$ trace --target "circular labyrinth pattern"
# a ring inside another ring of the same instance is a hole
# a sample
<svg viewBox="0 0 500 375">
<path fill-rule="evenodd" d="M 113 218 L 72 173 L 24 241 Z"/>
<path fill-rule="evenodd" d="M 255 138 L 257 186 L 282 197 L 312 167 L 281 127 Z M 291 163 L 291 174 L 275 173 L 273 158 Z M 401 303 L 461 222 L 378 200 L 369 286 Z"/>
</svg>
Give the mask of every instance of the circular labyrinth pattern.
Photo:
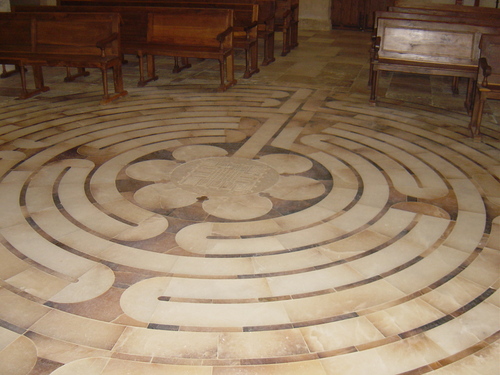
<svg viewBox="0 0 500 375">
<path fill-rule="evenodd" d="M 100 93 L 54 103 L 50 108 L 39 102 L 9 102 L 4 113 L 0 151 L 0 274 L 0 368 L 13 370 L 9 374 L 29 374 L 32 368 L 54 374 L 308 374 L 493 374 L 498 368 L 500 230 L 499 133 L 489 128 L 482 144 L 467 139 L 467 116 L 386 105 L 375 108 L 349 97 L 330 97 L 321 90 L 238 85 L 222 95 L 182 85 L 168 94 L 153 88 L 132 89 L 128 99 L 100 107 L 93 105 Z"/>
</svg>

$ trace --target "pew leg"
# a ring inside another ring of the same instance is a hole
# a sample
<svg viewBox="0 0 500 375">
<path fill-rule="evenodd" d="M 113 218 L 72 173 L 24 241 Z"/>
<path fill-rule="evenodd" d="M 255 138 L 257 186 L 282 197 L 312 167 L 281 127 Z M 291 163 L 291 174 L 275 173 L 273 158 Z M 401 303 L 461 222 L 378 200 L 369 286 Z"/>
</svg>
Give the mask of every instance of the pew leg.
<svg viewBox="0 0 500 375">
<path fill-rule="evenodd" d="M 0 74 L 0 78 L 6 78 L 11 76 L 15 74 L 20 72 L 20 67 L 17 65 L 15 65 L 15 69 L 8 71 L 5 64 L 2 64 L 2 73 Z M 25 71 L 27 70 L 24 67 Z"/>
<path fill-rule="evenodd" d="M 104 68 L 101 68 L 102 75 L 103 89 L 104 93 L 103 98 L 101 101 L 101 103 L 106 103 L 109 101 L 108 84 L 107 68 L 106 67 L 102 67 Z"/>
<path fill-rule="evenodd" d="M 158 78 L 157 74 L 156 76 L 155 56 L 153 55 L 148 54 L 146 58 L 147 69 L 148 77 L 148 81 L 157 80 Z"/>
<path fill-rule="evenodd" d="M 31 91 L 28 91 L 27 86 L 26 73 L 26 69 L 24 65 L 20 65 L 19 70 L 21 78 L 21 95 L 18 99 L 25 99 L 30 98 L 42 92 L 49 91 L 49 87 L 45 86 L 44 83 L 42 67 L 34 64 L 33 68 L 35 85 L 35 90 Z"/>
<path fill-rule="evenodd" d="M 146 55 L 147 75 L 147 79 L 145 78 L 144 69 L 144 54 L 140 50 L 138 54 L 139 62 L 139 67 L 140 77 L 139 81 L 137 85 L 140 87 L 144 87 L 147 83 L 158 79 L 155 70 L 156 70 L 155 65 L 155 56 L 150 54 Z"/>
<path fill-rule="evenodd" d="M 283 27 L 283 46 L 281 56 L 286 56 L 290 51 L 290 29 L 288 25 L 284 26 Z"/>
<path fill-rule="evenodd" d="M 476 81 L 473 79 L 470 79 L 469 77 L 468 81 L 466 98 L 465 105 L 466 110 L 469 115 L 471 113 L 474 101 L 474 95 L 475 91 L 474 88 L 476 85 Z"/>
<path fill-rule="evenodd" d="M 471 120 L 469 124 L 469 128 L 471 137 L 475 139 L 481 139 L 480 127 L 482 120 L 482 116 L 484 108 L 485 103 L 486 99 L 482 96 L 480 91 L 476 93 L 472 113 Z"/>
<path fill-rule="evenodd" d="M 173 73 L 178 73 L 183 70 L 192 66 L 189 62 L 189 58 L 185 57 L 181 57 L 181 58 L 178 57 L 174 57 L 174 64 Z M 180 65 L 179 62 L 179 58 L 180 60 Z"/>
<path fill-rule="evenodd" d="M 250 55 L 251 67 L 251 73 L 252 75 L 259 72 L 260 70 L 258 66 L 258 38 L 253 45 L 251 47 L 250 51 L 251 57 Z"/>
<path fill-rule="evenodd" d="M 222 92 L 227 90 L 229 87 L 233 86 L 237 82 L 234 78 L 234 52 L 231 52 L 228 56 L 219 58 L 219 60 L 221 83 L 218 90 Z"/>
<path fill-rule="evenodd" d="M 113 77 L 114 87 L 115 93 L 120 93 L 124 92 L 124 88 L 123 79 L 122 69 L 121 65 L 118 64 L 112 68 L 113 70 Z"/>
<path fill-rule="evenodd" d="M 24 67 L 25 66 L 21 66 L 20 72 L 21 82 L 21 94 L 20 99 L 24 99 L 29 97 L 28 90 L 27 91 L 26 73 Z"/>
<path fill-rule="evenodd" d="M 250 44 L 248 48 L 245 49 L 245 59 L 246 63 L 245 72 L 243 77 L 245 78 L 249 78 L 254 74 L 259 72 L 258 63 L 258 46 L 257 41 L 254 43 Z"/>
<path fill-rule="evenodd" d="M 460 77 L 453 77 L 452 86 L 452 92 L 454 95 L 458 95 L 459 93 L 459 81 Z"/>
<path fill-rule="evenodd" d="M 376 43 L 377 43 L 375 35 L 372 35 L 372 44 L 370 50 L 370 64 L 369 71 L 368 86 L 372 86 L 373 78 L 373 62 L 377 59 L 376 54 L 377 56 L 377 50 Z"/>
<path fill-rule="evenodd" d="M 271 33 L 264 36 L 264 56 L 263 60 L 261 64 L 262 66 L 266 66 L 275 61 L 274 52 L 274 32 Z"/>
<path fill-rule="evenodd" d="M 370 104 L 374 106 L 376 103 L 377 89 L 380 73 L 381 72 L 377 70 L 376 72 L 374 69 L 372 76 L 372 81 L 370 99 Z"/>
<path fill-rule="evenodd" d="M 64 82 L 71 82 L 75 80 L 76 78 L 80 77 L 84 77 L 89 75 L 90 73 L 85 70 L 85 68 L 77 68 L 77 73 L 75 74 L 71 74 L 70 68 L 68 66 L 66 69 L 66 77 L 64 78 Z"/>
<path fill-rule="evenodd" d="M 123 80 L 122 73 L 121 64 L 118 64 L 112 67 L 113 71 L 114 86 L 115 90 L 115 94 L 111 96 L 109 95 L 108 80 L 108 76 L 107 72 L 109 67 L 101 67 L 104 94 L 102 100 L 101 98 L 100 104 L 106 104 L 120 97 L 124 96 L 129 93 L 123 89 Z"/>
<path fill-rule="evenodd" d="M 251 63 L 251 54 L 249 50 L 249 48 L 245 48 L 245 71 L 243 77 L 243 78 L 247 79 L 251 77 L 251 71 L 250 67 Z"/>
<path fill-rule="evenodd" d="M 33 68 L 35 84 L 36 89 L 42 91 L 48 91 L 48 87 L 47 89 L 44 84 L 44 80 L 42 68 L 41 66 L 35 65 Z"/>
</svg>

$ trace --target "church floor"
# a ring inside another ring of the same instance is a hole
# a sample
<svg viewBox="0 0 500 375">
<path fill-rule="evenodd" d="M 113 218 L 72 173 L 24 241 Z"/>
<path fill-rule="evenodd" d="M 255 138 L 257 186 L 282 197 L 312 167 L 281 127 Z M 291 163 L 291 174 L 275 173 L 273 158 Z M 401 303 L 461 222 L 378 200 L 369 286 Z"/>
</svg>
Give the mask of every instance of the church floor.
<svg viewBox="0 0 500 375">
<path fill-rule="evenodd" d="M 172 75 L 172 59 L 157 58 L 159 80 L 137 88 L 138 68 L 133 56 L 123 70 L 128 97 L 100 106 L 101 88 L 99 72 L 73 83 L 63 83 L 64 68 L 45 69 L 45 82 L 52 90 L 28 100 L 18 101 L 19 76 L 0 80 L 0 375 L 125 375 L 187 374 L 192 375 L 369 375 L 413 374 L 454 375 L 500 375 L 500 152 L 499 103 L 487 103 L 481 142 L 468 138 L 468 118 L 463 108 L 465 82 L 461 82 L 461 94 L 453 97 L 449 78 L 394 74 L 383 75 L 378 106 L 369 106 L 367 88 L 369 33 L 338 30 L 327 32 L 300 30 L 299 46 L 283 57 L 277 40 L 276 61 L 249 79 L 243 79 L 242 53 L 236 54 L 238 84 L 222 94 L 217 92 L 218 68 L 213 61 L 193 61 L 193 68 Z"/>
</svg>

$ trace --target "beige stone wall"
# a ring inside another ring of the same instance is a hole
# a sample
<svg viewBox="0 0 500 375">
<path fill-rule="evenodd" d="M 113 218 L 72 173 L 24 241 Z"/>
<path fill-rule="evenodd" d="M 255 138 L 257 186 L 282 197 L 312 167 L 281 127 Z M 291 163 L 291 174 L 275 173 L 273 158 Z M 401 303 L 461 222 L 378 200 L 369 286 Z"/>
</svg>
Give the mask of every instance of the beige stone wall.
<svg viewBox="0 0 500 375">
<path fill-rule="evenodd" d="M 10 4 L 9 0 L 0 0 L 0 11 L 3 12 L 9 12 L 10 10 Z"/>
<path fill-rule="evenodd" d="M 331 0 L 301 0 L 299 4 L 299 18 L 300 20 L 299 27 L 304 29 L 315 30 L 331 30 L 330 12 L 331 6 Z"/>
</svg>

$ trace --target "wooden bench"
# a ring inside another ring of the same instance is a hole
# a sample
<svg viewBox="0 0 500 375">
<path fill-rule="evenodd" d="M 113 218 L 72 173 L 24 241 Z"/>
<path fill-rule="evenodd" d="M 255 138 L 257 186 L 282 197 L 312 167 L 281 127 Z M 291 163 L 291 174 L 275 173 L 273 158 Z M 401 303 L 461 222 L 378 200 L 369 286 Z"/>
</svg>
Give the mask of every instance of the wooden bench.
<svg viewBox="0 0 500 375">
<path fill-rule="evenodd" d="M 249 78 L 254 74 L 259 72 L 258 61 L 258 24 L 259 6 L 255 3 L 241 3 L 230 1 L 218 2 L 207 2 L 203 0 L 124 0 L 107 0 L 98 2 L 93 0 L 59 0 L 59 9 L 72 9 L 72 11 L 111 11 L 121 13 L 124 24 L 122 28 L 122 43 L 125 53 L 136 53 L 129 47 L 136 46 L 138 41 L 145 38 L 146 30 L 146 13 L 154 11 L 164 11 L 168 8 L 209 8 L 232 9 L 234 13 L 233 32 L 233 43 L 235 49 L 243 49 L 245 53 L 245 67 L 244 78 Z M 191 66 L 185 58 L 182 67 L 176 58 L 173 71 L 177 72 Z M 138 85 L 142 85 L 158 77 L 148 73 L 149 78 Z M 154 58 L 148 60 L 148 71 L 153 70 Z M 22 11 L 30 6 L 16 6 L 13 11 Z"/>
<path fill-rule="evenodd" d="M 293 0 L 297 5 L 293 7 L 295 13 L 292 13 L 292 0 L 216 0 L 218 2 L 247 3 L 255 3 L 259 4 L 259 37 L 264 39 L 264 57 L 262 65 L 266 65 L 274 61 L 274 34 L 275 30 L 282 31 L 283 37 L 283 42 L 282 55 L 286 55 L 291 50 L 291 38 L 298 33 L 298 0 Z M 91 5 L 95 6 L 100 5 L 149 6 L 162 6 L 163 0 L 107 0 L 103 1 L 89 0 L 58 0 L 58 5 Z M 292 15 L 296 15 L 297 21 L 292 22 Z M 208 3 L 213 2 L 213 0 L 199 0 Z M 290 27 L 294 26 L 297 30 L 292 32 Z"/>
<path fill-rule="evenodd" d="M 151 12 L 147 14 L 148 19 L 147 42 L 139 48 L 138 53 L 141 67 L 144 55 L 158 55 L 188 58 L 216 59 L 219 63 L 220 73 L 220 82 L 219 91 L 224 91 L 235 84 L 234 71 L 233 27 L 234 15 L 233 10 L 229 9 L 189 8 L 171 8 L 164 12 Z"/>
<path fill-rule="evenodd" d="M 20 98 L 25 99 L 50 89 L 44 83 L 42 67 L 46 66 L 55 67 L 66 67 L 69 74 L 69 68 L 78 67 L 78 75 L 68 75 L 64 81 L 71 81 L 80 76 L 88 75 L 84 68 L 96 68 L 101 69 L 104 95 L 100 103 L 107 103 L 128 93 L 123 89 L 123 83 L 121 66 L 122 58 L 120 47 L 120 18 L 118 14 L 106 13 L 36 13 L 7 13 L 0 13 L 0 63 L 16 65 L 21 77 L 21 94 Z M 28 91 L 25 71 L 27 66 L 33 66 L 36 90 Z M 110 68 L 113 72 L 115 94 L 110 96 L 108 92 L 108 78 L 107 73 Z"/>
<path fill-rule="evenodd" d="M 90 1 L 73 0 L 75 1 L 61 1 L 61 3 L 76 3 L 85 5 L 33 6 L 17 6 L 13 7 L 13 11 L 18 12 L 24 12 L 33 9 L 40 11 L 85 12 L 115 12 L 120 14 L 122 20 L 121 35 L 122 52 L 125 54 L 131 54 L 139 56 L 139 50 L 141 53 L 139 67 L 139 77 L 138 86 L 145 86 L 148 82 L 153 81 L 158 79 L 155 63 L 154 55 L 147 54 L 144 47 L 148 39 L 148 14 L 154 12 L 168 12 L 173 7 L 143 6 L 133 6 L 140 3 L 130 1 L 124 2 L 133 5 L 125 6 L 108 4 L 119 4 L 123 2 L 115 1 L 101 2 L 102 5 L 94 5 L 98 2 Z M 187 57 L 174 56 L 174 62 L 173 72 L 176 73 L 191 66 L 188 61 Z M 257 44 L 252 50 L 255 63 L 257 60 Z M 246 68 L 250 75 L 257 72 L 249 70 L 254 66 L 249 63 Z M 202 34 L 203 24 L 197 25 L 197 29 Z M 253 7 L 249 10 L 247 6 L 247 11 L 254 11 Z M 144 67 L 144 60 L 146 63 L 146 74 Z M 149 4 L 153 2 L 143 2 Z"/>
<path fill-rule="evenodd" d="M 215 3 L 220 4 L 258 4 L 258 9 L 257 28 L 258 38 L 263 40 L 264 51 L 261 65 L 265 66 L 275 61 L 274 52 L 275 24 L 276 4 L 276 0 L 194 0 L 207 4 L 211 4 Z M 178 0 L 183 2 L 192 0 Z M 165 0 L 157 0 L 156 1 L 162 2 Z"/>
<path fill-rule="evenodd" d="M 263 58 L 261 65 L 265 66 L 275 61 L 274 53 L 275 39 L 275 32 L 276 4 L 276 0 L 196 0 L 209 4 L 214 2 L 223 3 L 258 4 L 259 8 L 258 21 L 258 37 L 263 40 L 264 51 Z M 161 2 L 162 0 L 156 0 Z"/>
<path fill-rule="evenodd" d="M 498 26 L 498 20 L 490 17 L 483 17 L 479 14 L 474 15 L 464 12 L 451 13 L 445 16 L 443 15 L 437 15 L 430 13 L 418 13 L 414 12 L 408 13 L 401 11 L 374 11 L 374 27 L 372 37 L 372 47 L 370 53 L 370 58 L 372 62 L 374 59 L 376 38 L 377 36 L 377 24 L 379 18 L 387 18 L 402 19 L 415 20 L 432 21 L 452 23 L 491 26 Z M 458 94 L 458 79 L 455 77 L 452 87 L 454 94 Z M 372 83 L 372 65 L 370 65 L 369 84 L 370 86 Z"/>
<path fill-rule="evenodd" d="M 486 100 L 491 99 L 500 100 L 500 35 L 483 35 L 480 42 L 480 50 L 481 52 L 479 62 L 477 84 L 471 120 L 469 127 L 472 138 L 480 138 L 481 134 L 480 129 L 484 107 Z"/>
<path fill-rule="evenodd" d="M 482 34 L 500 34 L 500 27 L 473 25 L 431 21 L 379 18 L 377 25 L 377 36 L 371 63 L 372 79 L 370 102 L 375 105 L 377 97 L 377 91 L 380 72 L 387 71 L 469 78 L 469 82 L 465 104 L 467 109 L 471 108 L 471 97 L 473 85 L 477 74 L 477 66 L 479 58 L 479 41 Z"/>
</svg>

